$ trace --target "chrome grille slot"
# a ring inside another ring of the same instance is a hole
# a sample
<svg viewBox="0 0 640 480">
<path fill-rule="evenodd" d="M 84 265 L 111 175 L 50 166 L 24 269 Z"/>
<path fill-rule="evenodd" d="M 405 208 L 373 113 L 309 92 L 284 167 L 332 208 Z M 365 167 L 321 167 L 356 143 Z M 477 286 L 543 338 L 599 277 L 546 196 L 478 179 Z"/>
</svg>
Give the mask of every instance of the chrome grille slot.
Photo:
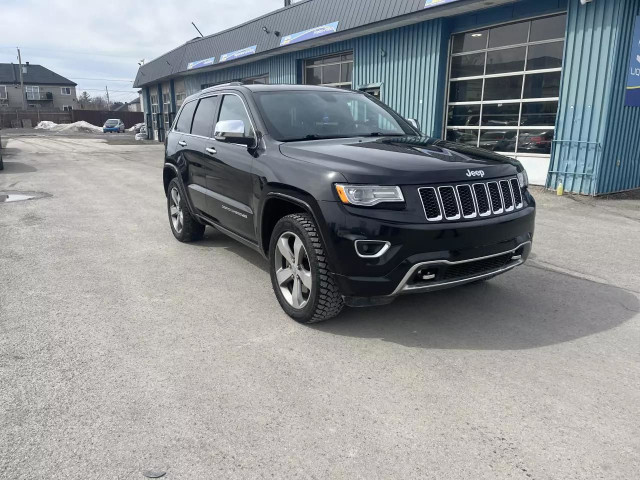
<svg viewBox="0 0 640 480">
<path fill-rule="evenodd" d="M 478 214 L 482 217 L 487 216 L 491 214 L 491 209 L 488 196 L 487 190 L 485 184 L 474 184 L 473 187 L 475 197 L 478 208 Z"/>
<path fill-rule="evenodd" d="M 488 182 L 487 185 L 488 190 L 493 213 L 498 214 L 503 213 L 504 209 L 503 210 L 502 199 L 499 188 L 497 182 Z"/>
<path fill-rule="evenodd" d="M 419 191 L 421 197 L 426 218 L 431 221 L 439 221 L 443 219 L 440 207 L 436 190 L 432 187 L 426 187 L 424 188 L 420 188 Z"/>
<path fill-rule="evenodd" d="M 456 187 L 459 200 L 461 210 L 463 218 L 474 218 L 477 216 L 475 203 L 472 191 L 470 185 L 459 185 Z"/>
<path fill-rule="evenodd" d="M 514 210 L 514 202 L 512 196 L 511 189 L 507 180 L 501 180 L 499 183 L 502 195 L 505 212 L 509 212 Z"/>
<path fill-rule="evenodd" d="M 442 204 L 445 218 L 448 220 L 456 220 L 461 218 L 460 212 L 456 195 L 455 190 L 452 186 L 446 186 L 442 187 L 438 187 L 438 190 Z"/>
<path fill-rule="evenodd" d="M 514 198 L 515 204 L 515 208 L 518 209 L 522 208 L 523 203 L 522 194 L 520 188 L 519 183 L 517 179 L 511 179 L 510 181 Z"/>
<path fill-rule="evenodd" d="M 429 222 L 467 220 L 512 212 L 524 208 L 524 197 L 517 178 L 508 178 L 470 184 L 459 184 L 422 187 L 418 188 L 426 218 Z"/>
</svg>

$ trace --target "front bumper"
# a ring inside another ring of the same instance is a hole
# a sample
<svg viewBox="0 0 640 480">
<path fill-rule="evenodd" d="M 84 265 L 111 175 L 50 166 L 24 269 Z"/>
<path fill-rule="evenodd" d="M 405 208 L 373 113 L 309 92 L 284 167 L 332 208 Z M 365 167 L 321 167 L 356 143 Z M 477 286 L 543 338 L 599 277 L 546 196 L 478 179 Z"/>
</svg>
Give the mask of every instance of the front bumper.
<svg viewBox="0 0 640 480">
<path fill-rule="evenodd" d="M 113 128 L 107 128 L 103 127 L 103 133 L 112 132 L 119 133 L 120 131 L 121 130 L 117 127 Z"/>
<path fill-rule="evenodd" d="M 535 212 L 535 201 L 527 193 L 527 205 L 515 213 L 472 221 L 440 223 L 394 223 L 390 221 L 356 216 L 346 212 L 342 206 L 333 202 L 320 202 L 329 236 L 325 241 L 334 271 L 334 277 L 348 303 L 353 305 L 383 303 L 400 294 L 442 289 L 491 277 L 509 271 L 525 262 L 530 253 L 534 234 Z M 363 258 L 357 255 L 354 245 L 355 240 L 372 240 L 389 241 L 390 247 L 380 258 Z M 423 282 L 417 281 L 416 275 L 423 268 L 429 280 Z"/>
</svg>

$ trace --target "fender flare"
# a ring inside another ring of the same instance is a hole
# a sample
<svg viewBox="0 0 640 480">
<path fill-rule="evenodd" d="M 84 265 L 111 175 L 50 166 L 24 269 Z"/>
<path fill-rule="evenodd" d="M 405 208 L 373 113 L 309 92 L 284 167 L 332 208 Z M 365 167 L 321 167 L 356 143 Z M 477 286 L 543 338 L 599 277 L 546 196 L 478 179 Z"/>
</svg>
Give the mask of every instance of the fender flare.
<svg viewBox="0 0 640 480">
<path fill-rule="evenodd" d="M 175 178 L 177 178 L 179 187 L 180 188 L 182 197 L 186 199 L 187 209 L 188 207 L 189 212 L 197 218 L 195 209 L 188 194 L 181 174 L 177 167 L 173 164 L 165 161 L 163 172 L 168 169 L 174 170 L 175 174 Z"/>
<path fill-rule="evenodd" d="M 265 200 L 260 211 L 260 231 L 262 231 L 262 218 L 264 210 L 264 206 L 269 198 L 280 198 L 296 204 L 305 210 L 309 214 L 311 215 L 318 228 L 319 234 L 325 247 L 328 245 L 323 226 L 325 221 L 321 222 L 316 212 L 308 202 L 291 194 L 277 191 L 271 191 L 265 195 Z M 259 235 L 260 243 L 260 247 L 263 252 L 265 252 L 265 246 L 262 241 L 262 234 Z M 325 248 L 328 256 L 333 258 L 332 249 L 329 248 Z M 268 258 L 268 251 L 266 251 L 266 255 Z M 330 257 L 330 261 L 335 260 Z"/>
</svg>

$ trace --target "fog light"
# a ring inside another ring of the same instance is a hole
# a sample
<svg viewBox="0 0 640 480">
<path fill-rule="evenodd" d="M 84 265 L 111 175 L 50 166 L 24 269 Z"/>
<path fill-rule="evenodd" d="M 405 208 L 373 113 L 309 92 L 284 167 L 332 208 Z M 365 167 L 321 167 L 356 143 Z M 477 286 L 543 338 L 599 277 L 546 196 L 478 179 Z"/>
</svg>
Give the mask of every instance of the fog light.
<svg viewBox="0 0 640 480">
<path fill-rule="evenodd" d="M 417 282 L 428 281 L 435 279 L 436 275 L 437 272 L 435 270 L 425 269 L 421 269 L 416 272 L 416 280 Z"/>
<path fill-rule="evenodd" d="M 377 258 L 383 256 L 390 247 L 390 242 L 386 241 L 362 240 L 358 240 L 354 242 L 357 255 L 362 258 Z"/>
</svg>

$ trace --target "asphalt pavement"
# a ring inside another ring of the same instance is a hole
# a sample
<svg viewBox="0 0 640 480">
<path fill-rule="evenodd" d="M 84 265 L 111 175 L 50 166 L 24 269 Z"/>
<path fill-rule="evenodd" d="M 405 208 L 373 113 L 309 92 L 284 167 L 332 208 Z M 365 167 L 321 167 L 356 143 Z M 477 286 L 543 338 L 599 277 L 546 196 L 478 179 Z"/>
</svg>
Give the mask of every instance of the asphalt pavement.
<svg viewBox="0 0 640 480">
<path fill-rule="evenodd" d="M 0 203 L 0 479 L 143 479 L 143 471 L 154 470 L 172 479 L 635 479 L 640 467 L 640 201 L 628 198 L 600 200 L 554 195 L 536 188 L 539 209 L 533 257 L 522 267 L 482 284 L 428 294 L 406 296 L 385 307 L 347 310 L 337 319 L 310 327 L 297 324 L 282 312 L 272 291 L 265 261 L 257 254 L 210 228 L 202 242 L 181 245 L 169 230 L 162 184 L 163 145 L 85 136 L 12 136 L 3 130 L 8 139 L 4 172 L 0 172 L 0 191 L 46 193 L 29 201 Z"/>
</svg>

